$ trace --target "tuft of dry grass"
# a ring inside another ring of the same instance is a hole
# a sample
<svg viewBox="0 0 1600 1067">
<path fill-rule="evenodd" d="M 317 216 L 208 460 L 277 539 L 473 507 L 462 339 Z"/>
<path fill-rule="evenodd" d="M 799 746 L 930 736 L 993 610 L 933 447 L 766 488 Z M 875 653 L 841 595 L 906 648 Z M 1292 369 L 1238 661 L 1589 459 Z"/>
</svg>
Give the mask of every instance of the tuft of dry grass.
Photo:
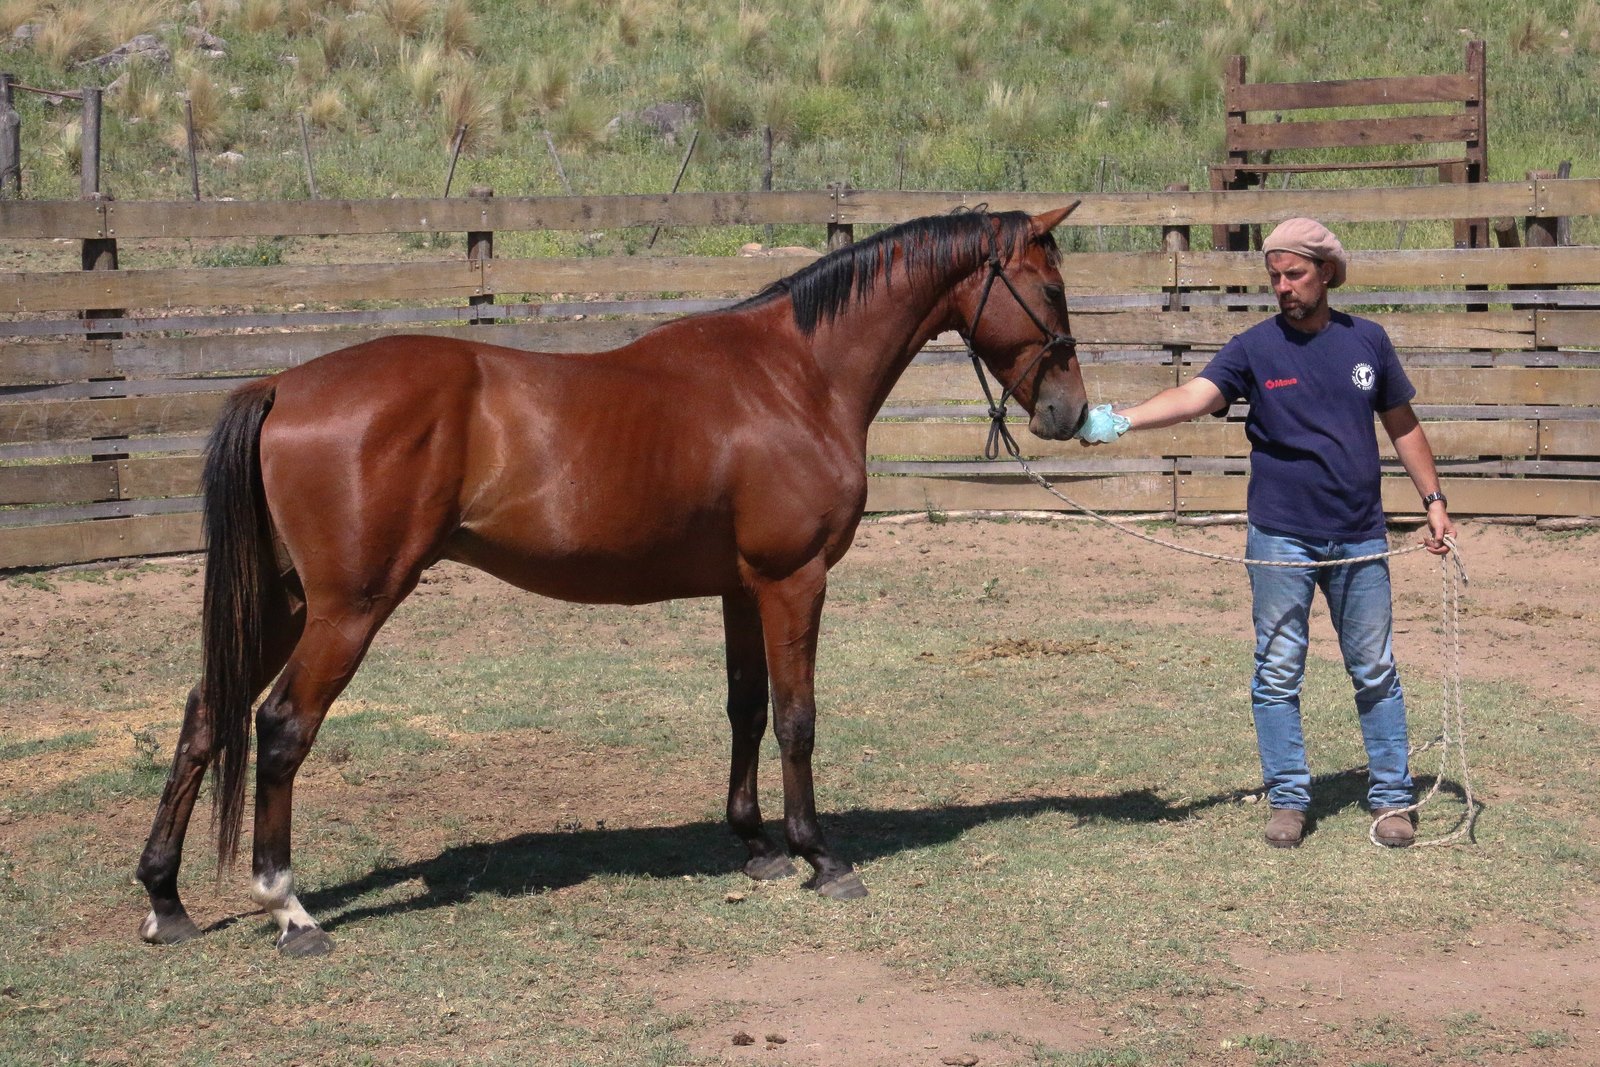
<svg viewBox="0 0 1600 1067">
<path fill-rule="evenodd" d="M 606 101 L 601 98 L 572 93 L 563 106 L 549 115 L 546 127 L 552 138 L 564 151 L 580 153 L 603 143 L 607 137 L 607 125 L 612 114 Z"/>
<path fill-rule="evenodd" d="M 445 70 L 444 56 L 438 46 L 430 43 L 417 46 L 407 45 L 402 51 L 400 62 L 401 70 L 413 102 L 422 107 L 431 105 L 436 95 Z"/>
<path fill-rule="evenodd" d="M 72 174 L 80 174 L 82 170 L 82 124 L 79 118 L 74 117 L 54 127 L 46 141 L 46 151 L 55 158 Z"/>
<path fill-rule="evenodd" d="M 239 15 L 240 24 L 248 32 L 254 34 L 264 33 L 276 27 L 283 18 L 283 0 L 243 0 Z"/>
<path fill-rule="evenodd" d="M 42 0 L 4 0 L 0 5 L 0 35 L 9 36 L 20 26 L 37 21 L 44 7 Z"/>
<path fill-rule="evenodd" d="M 743 132 L 751 128 L 753 119 L 751 103 L 741 90 L 738 80 L 717 64 L 708 64 L 701 70 L 697 79 L 697 91 L 705 128 L 717 132 Z"/>
<path fill-rule="evenodd" d="M 453 144 L 457 131 L 464 127 L 466 131 L 462 143 L 463 151 L 485 147 L 493 140 L 499 108 L 498 102 L 470 72 L 458 72 L 445 78 L 440 87 L 440 111 L 445 145 Z"/>
<path fill-rule="evenodd" d="M 1032 84 L 1019 87 L 1008 86 L 999 81 L 992 81 L 988 87 L 983 110 L 991 134 L 1000 142 L 1015 146 L 1027 146 L 1037 144 L 1056 132 L 1052 106 Z"/>
<path fill-rule="evenodd" d="M 185 88 L 184 97 L 192 114 L 192 121 L 197 144 L 208 147 L 219 145 L 225 140 L 226 106 L 227 98 L 204 69 L 194 68 L 188 71 L 184 79 Z M 187 141 L 180 122 L 180 144 Z"/>
<path fill-rule="evenodd" d="M 855 36 L 860 34 L 873 10 L 870 0 L 828 0 L 824 13 L 824 24 L 829 34 L 836 35 Z"/>
<path fill-rule="evenodd" d="M 771 33 L 772 19 L 768 13 L 741 2 L 738 15 L 728 26 L 726 52 L 731 59 L 742 65 L 753 68 L 761 68 L 769 64 L 773 54 L 773 45 Z"/>
<path fill-rule="evenodd" d="M 32 47 L 53 70 L 63 72 L 76 62 L 99 53 L 103 38 L 101 34 L 102 23 L 100 14 L 86 5 L 74 5 L 49 11 L 39 23 Z"/>
<path fill-rule="evenodd" d="M 283 10 L 281 27 L 291 37 L 310 36 L 318 30 L 322 22 L 321 5 L 319 0 L 285 0 Z"/>
<path fill-rule="evenodd" d="M 1590 54 L 1600 53 L 1600 2 L 1590 0 L 1576 14 L 1571 32 L 1571 38 L 1575 47 Z"/>
<path fill-rule="evenodd" d="M 342 125 L 347 115 L 347 110 L 343 96 L 340 90 L 334 87 L 326 87 L 315 92 L 308 102 L 305 111 L 308 122 L 320 128 L 332 128 Z"/>
<path fill-rule="evenodd" d="M 555 111 L 565 104 L 572 92 L 573 78 L 571 66 L 558 59 L 542 58 L 535 61 L 526 68 L 527 90 L 537 109 L 543 112 Z"/>
<path fill-rule="evenodd" d="M 153 32 L 163 21 L 173 17 L 175 5 L 168 0 L 123 0 L 101 13 L 105 39 L 115 47 L 141 34 Z"/>
<path fill-rule="evenodd" d="M 1511 53 L 1521 55 L 1534 55 L 1550 51 L 1556 38 L 1556 31 L 1543 10 L 1533 6 L 1521 20 L 1514 23 L 1507 37 L 1507 47 Z"/>
<path fill-rule="evenodd" d="M 348 64 L 353 59 L 358 39 L 348 20 L 342 19 L 329 19 L 322 26 L 316 40 L 322 54 L 323 63 L 326 70 L 337 70 Z"/>
<path fill-rule="evenodd" d="M 152 121 L 159 117 L 166 98 L 161 71 L 153 64 L 146 62 L 135 62 L 126 69 L 126 80 L 118 93 L 109 99 L 110 106 L 128 122 L 135 123 Z"/>
<path fill-rule="evenodd" d="M 479 26 L 471 7 L 471 0 L 448 0 L 443 12 L 439 36 L 440 43 L 446 53 L 454 55 L 474 55 L 479 46 L 481 36 Z"/>
<path fill-rule="evenodd" d="M 404 40 L 417 40 L 425 36 L 434 5 L 432 0 L 379 0 L 375 8 L 376 13 L 381 17 L 394 35 Z"/>
</svg>

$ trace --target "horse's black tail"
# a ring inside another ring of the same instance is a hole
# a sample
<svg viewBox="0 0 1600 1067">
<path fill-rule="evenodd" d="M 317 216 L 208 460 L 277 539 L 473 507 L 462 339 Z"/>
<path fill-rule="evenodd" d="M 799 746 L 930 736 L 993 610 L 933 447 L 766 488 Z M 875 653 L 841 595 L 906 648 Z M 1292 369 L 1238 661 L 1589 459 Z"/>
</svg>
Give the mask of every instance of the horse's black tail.
<svg viewBox="0 0 1600 1067">
<path fill-rule="evenodd" d="M 259 430 L 274 400 L 275 382 L 268 378 L 242 387 L 230 396 L 207 445 L 202 479 L 206 557 L 203 611 L 203 671 L 199 694 L 212 729 L 214 822 L 216 826 L 219 864 L 236 859 L 244 808 L 253 701 L 262 683 L 263 593 L 273 579 L 269 524 L 259 464 Z"/>
</svg>

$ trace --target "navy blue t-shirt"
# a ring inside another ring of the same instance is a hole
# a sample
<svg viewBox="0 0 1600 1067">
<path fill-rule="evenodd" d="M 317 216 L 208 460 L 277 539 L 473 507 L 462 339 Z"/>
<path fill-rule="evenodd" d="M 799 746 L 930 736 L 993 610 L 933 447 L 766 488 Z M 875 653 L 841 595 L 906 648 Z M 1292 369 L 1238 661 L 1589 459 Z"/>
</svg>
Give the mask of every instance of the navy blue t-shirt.
<svg viewBox="0 0 1600 1067">
<path fill-rule="evenodd" d="M 1216 385 L 1230 404 L 1243 400 L 1250 405 L 1245 431 L 1252 445 L 1248 511 L 1252 524 L 1310 538 L 1353 541 L 1386 536 L 1380 493 L 1380 467 L 1374 416 L 1411 400 L 1416 395 L 1385 332 L 1374 322 L 1335 311 L 1327 327 L 1313 335 L 1293 329 L 1281 313 L 1232 338 L 1198 374 Z"/>
</svg>

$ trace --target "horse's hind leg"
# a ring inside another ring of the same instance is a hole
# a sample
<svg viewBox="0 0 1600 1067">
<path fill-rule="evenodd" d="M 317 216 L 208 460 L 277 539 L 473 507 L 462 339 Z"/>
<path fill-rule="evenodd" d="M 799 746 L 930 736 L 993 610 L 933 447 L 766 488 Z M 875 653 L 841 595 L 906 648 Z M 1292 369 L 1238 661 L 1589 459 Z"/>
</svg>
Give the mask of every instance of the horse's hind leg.
<svg viewBox="0 0 1600 1067">
<path fill-rule="evenodd" d="M 768 721 L 768 678 L 760 617 L 754 599 L 744 593 L 727 595 L 723 599 L 728 694 L 727 712 L 733 737 L 726 818 L 732 830 L 746 844 L 750 857 L 743 869 L 751 877 L 762 880 L 784 878 L 797 872 L 789 857 L 766 836 L 757 796 L 757 775 L 760 747 Z"/>
<path fill-rule="evenodd" d="M 279 926 L 278 949 L 290 956 L 322 955 L 333 950 L 334 943 L 302 906 L 295 895 L 291 859 L 291 833 L 294 778 L 309 752 L 331 703 L 348 684 L 381 624 L 415 585 L 417 574 L 413 572 L 396 593 L 350 597 L 347 605 L 336 608 L 312 593 L 308 595 L 308 624 L 275 686 L 256 714 L 257 778 L 254 832 L 252 897 Z"/>
<path fill-rule="evenodd" d="M 189 940 L 200 933 L 181 901 L 177 886 L 186 831 L 208 766 L 213 756 L 213 735 L 210 711 L 200 703 L 198 685 L 188 696 L 173 761 L 136 874 L 146 889 L 153 907 L 140 926 L 140 936 L 150 943 L 173 944 Z M 255 684 L 259 692 L 283 666 L 299 634 L 302 617 L 295 614 L 284 591 L 274 590 L 266 597 L 262 672 Z"/>
</svg>

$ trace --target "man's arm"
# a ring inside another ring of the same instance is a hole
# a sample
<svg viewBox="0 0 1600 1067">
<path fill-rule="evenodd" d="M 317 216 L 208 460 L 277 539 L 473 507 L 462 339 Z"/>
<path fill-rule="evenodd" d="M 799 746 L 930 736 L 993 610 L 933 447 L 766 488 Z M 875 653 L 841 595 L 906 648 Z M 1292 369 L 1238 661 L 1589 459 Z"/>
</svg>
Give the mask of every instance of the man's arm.
<svg viewBox="0 0 1600 1067">
<path fill-rule="evenodd" d="M 1131 429 L 1151 429 L 1172 425 L 1221 410 L 1227 405 L 1220 388 L 1204 377 L 1196 377 L 1182 385 L 1166 389 L 1143 402 L 1118 412 L 1129 420 Z"/>
<path fill-rule="evenodd" d="M 1440 485 L 1432 450 L 1422 426 L 1409 403 L 1403 403 L 1381 413 L 1379 417 L 1394 445 L 1397 455 L 1421 497 L 1439 493 Z M 1448 512 L 1447 505 L 1442 496 L 1426 505 L 1429 534 L 1423 542 L 1430 552 L 1442 555 L 1449 550 L 1443 539 L 1455 537 L 1456 531 Z"/>
</svg>

